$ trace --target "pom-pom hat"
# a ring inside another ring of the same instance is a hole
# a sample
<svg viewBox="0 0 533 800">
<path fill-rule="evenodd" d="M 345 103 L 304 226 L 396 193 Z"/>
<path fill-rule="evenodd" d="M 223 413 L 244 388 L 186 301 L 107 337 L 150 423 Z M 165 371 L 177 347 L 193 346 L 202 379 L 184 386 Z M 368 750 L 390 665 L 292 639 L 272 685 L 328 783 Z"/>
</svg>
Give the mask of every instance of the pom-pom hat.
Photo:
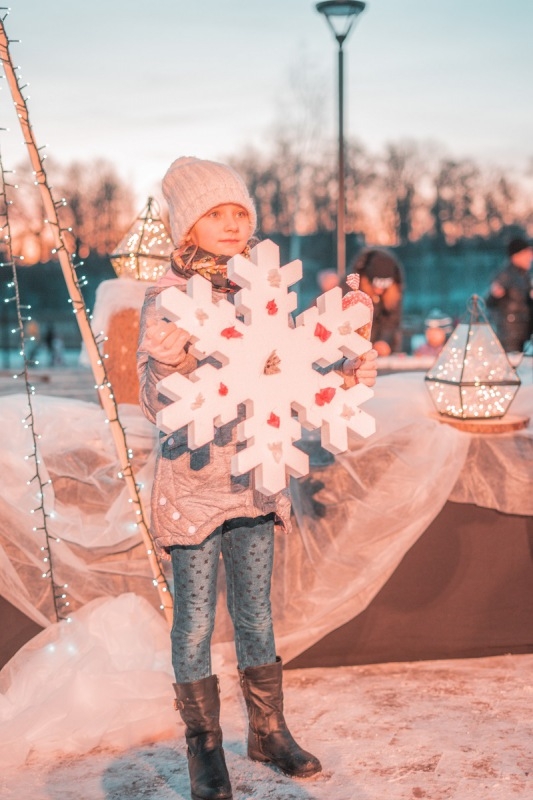
<svg viewBox="0 0 533 800">
<path fill-rule="evenodd" d="M 238 173 L 229 166 L 216 162 L 190 157 L 180 157 L 171 164 L 163 179 L 162 190 L 169 209 L 169 220 L 173 242 L 177 246 L 183 244 L 185 237 L 197 221 L 208 212 L 220 204 L 233 203 L 242 206 L 249 214 L 251 227 L 250 236 L 255 230 L 257 219 L 255 207 L 244 182 Z"/>
<path fill-rule="evenodd" d="M 453 329 L 453 318 L 438 308 L 433 308 L 428 314 L 424 322 L 425 328 L 440 328 L 447 333 L 451 333 Z"/>
<path fill-rule="evenodd" d="M 387 250 L 379 248 L 371 248 L 362 252 L 358 257 L 354 265 L 353 270 L 365 276 L 371 282 L 374 287 L 385 289 L 394 283 L 401 285 L 403 284 L 403 273 L 400 263 Z"/>
</svg>

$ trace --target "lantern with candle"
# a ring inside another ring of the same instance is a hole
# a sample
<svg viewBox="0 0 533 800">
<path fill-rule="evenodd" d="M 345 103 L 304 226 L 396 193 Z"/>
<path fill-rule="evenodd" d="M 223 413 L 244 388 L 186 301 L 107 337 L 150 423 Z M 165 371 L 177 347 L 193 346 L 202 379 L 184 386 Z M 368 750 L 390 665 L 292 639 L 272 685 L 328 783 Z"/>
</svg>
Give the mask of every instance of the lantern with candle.
<svg viewBox="0 0 533 800">
<path fill-rule="evenodd" d="M 152 281 L 157 281 L 168 268 L 169 257 L 173 247 L 171 239 L 165 226 L 160 217 L 160 213 L 154 199 L 149 197 L 146 205 L 110 256 L 111 262 L 118 278 L 129 277 L 137 280 Z"/>
<path fill-rule="evenodd" d="M 465 318 L 456 326 L 435 362 L 425 376 L 426 384 L 435 406 L 443 421 L 452 422 L 468 421 L 468 425 L 458 426 L 468 430 L 483 430 L 483 422 L 492 421 L 502 418 L 507 412 L 517 392 L 521 382 L 486 316 L 483 300 L 474 294 L 469 301 Z M 479 427 L 473 422 L 482 422 Z"/>
</svg>

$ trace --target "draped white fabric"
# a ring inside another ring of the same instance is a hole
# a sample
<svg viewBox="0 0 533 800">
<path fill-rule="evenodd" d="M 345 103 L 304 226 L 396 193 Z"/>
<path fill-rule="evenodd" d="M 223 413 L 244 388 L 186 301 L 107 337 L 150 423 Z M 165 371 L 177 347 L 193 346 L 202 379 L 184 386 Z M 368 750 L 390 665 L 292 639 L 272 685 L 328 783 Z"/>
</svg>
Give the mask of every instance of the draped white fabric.
<svg viewBox="0 0 533 800">
<path fill-rule="evenodd" d="M 172 673 L 168 643 L 168 631 L 164 618 L 143 599 L 130 592 L 115 598 L 102 598 L 93 600 L 73 615 L 72 622 L 50 625 L 16 654 L 0 673 L 0 768 L 15 767 L 25 762 L 30 752 L 44 758 L 56 753 L 69 754 L 85 753 L 98 746 L 124 748 L 146 740 L 154 740 L 175 734 L 176 715 L 170 701 Z"/>
<path fill-rule="evenodd" d="M 67 583 L 74 623 L 54 624 L 49 581 L 44 578 L 38 514 L 30 512 L 39 505 L 32 461 L 30 432 L 20 423 L 28 412 L 25 394 L 0 399 L 0 414 L 10 442 L 0 453 L 0 594 L 38 623 L 50 626 L 21 650 L 0 674 L 0 744 L 22 762 L 29 752 L 84 752 L 97 745 L 131 742 L 163 734 L 175 722 L 170 708 L 171 678 L 168 631 L 161 615 L 144 548 L 136 531 L 131 507 L 102 410 L 94 404 L 43 396 L 33 398 L 43 477 L 52 479 L 43 499 L 50 529 L 62 542 L 52 544 L 56 582 Z M 379 377 L 374 397 L 364 408 L 376 417 L 378 433 L 367 440 L 354 439 L 349 452 L 333 459 L 326 458 L 312 435 L 305 438 L 314 463 L 310 477 L 293 482 L 294 534 L 277 536 L 273 602 L 278 650 L 287 661 L 363 610 L 385 583 L 402 558 L 448 500 L 468 502 L 515 514 L 533 514 L 533 429 L 488 436 L 467 434 L 437 420 L 419 372 Z M 156 432 L 135 406 L 121 406 L 120 417 L 133 450 L 136 475 L 148 505 Z M 231 624 L 221 601 L 214 635 L 219 669 L 234 668 Z M 533 403 L 532 375 L 524 370 L 522 385 L 512 407 L 513 414 L 531 414 Z M 62 745 L 60 732 L 71 731 Z"/>
</svg>

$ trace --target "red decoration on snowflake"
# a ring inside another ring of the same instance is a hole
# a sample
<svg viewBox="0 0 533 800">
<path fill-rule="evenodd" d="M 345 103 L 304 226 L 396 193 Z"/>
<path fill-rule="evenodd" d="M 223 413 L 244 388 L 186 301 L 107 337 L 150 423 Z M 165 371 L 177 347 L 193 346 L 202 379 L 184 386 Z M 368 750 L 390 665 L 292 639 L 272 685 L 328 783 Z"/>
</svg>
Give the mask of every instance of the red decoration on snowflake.
<svg viewBox="0 0 533 800">
<path fill-rule="evenodd" d="M 271 300 L 267 302 L 266 308 L 269 315 L 275 315 L 278 311 L 279 310 L 275 300 Z"/>
<path fill-rule="evenodd" d="M 228 393 L 228 388 L 225 384 L 221 382 L 219 386 L 218 393 L 222 396 L 226 396 Z"/>
<path fill-rule="evenodd" d="M 221 335 L 229 340 L 233 338 L 242 338 L 243 334 L 235 329 L 235 325 L 230 327 L 226 328 L 221 331 Z"/>
<path fill-rule="evenodd" d="M 336 389 L 332 387 L 326 387 L 315 394 L 315 401 L 317 405 L 322 406 L 326 404 L 331 402 L 336 393 Z"/>
<path fill-rule="evenodd" d="M 314 335 L 322 342 L 326 342 L 329 338 L 331 336 L 331 332 L 320 323 L 317 323 L 315 328 Z"/>
<path fill-rule="evenodd" d="M 275 414 L 272 411 L 267 421 L 267 424 L 273 427 L 278 428 L 280 427 L 280 417 Z"/>
</svg>

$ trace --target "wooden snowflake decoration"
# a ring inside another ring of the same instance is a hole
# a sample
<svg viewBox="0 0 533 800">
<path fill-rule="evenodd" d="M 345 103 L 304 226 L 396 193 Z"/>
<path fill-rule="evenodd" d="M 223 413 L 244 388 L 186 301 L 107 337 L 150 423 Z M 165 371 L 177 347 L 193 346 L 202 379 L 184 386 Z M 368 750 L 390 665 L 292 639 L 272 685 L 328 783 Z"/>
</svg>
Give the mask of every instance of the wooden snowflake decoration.
<svg viewBox="0 0 533 800">
<path fill-rule="evenodd" d="M 287 474 L 302 478 L 309 473 L 309 457 L 293 443 L 301 438 L 301 427 L 321 430 L 322 445 L 334 454 L 348 449 L 348 430 L 366 437 L 375 431 L 375 420 L 358 406 L 373 395 L 373 391 L 361 383 L 345 390 L 343 377 L 334 372 L 321 374 L 314 366 L 329 367 L 343 356 L 360 356 L 371 348 L 370 342 L 355 332 L 370 321 L 370 310 L 361 302 L 343 310 L 341 289 L 337 287 L 320 296 L 316 306 L 300 314 L 292 328 L 289 314 L 296 309 L 296 294 L 287 289 L 302 277 L 301 261 L 295 261 L 280 267 L 279 248 L 268 239 L 251 250 L 250 260 L 236 255 L 228 264 L 228 277 L 242 289 L 235 295 L 235 306 L 225 298 L 213 303 L 211 283 L 199 275 L 189 278 L 186 293 L 172 286 L 159 294 L 157 303 L 165 316 L 190 333 L 192 352 L 200 361 L 211 355 L 220 365 L 204 363 L 188 376 L 175 373 L 158 383 L 158 390 L 173 402 L 158 413 L 157 424 L 168 433 L 187 425 L 189 447 L 195 449 L 214 439 L 214 427 L 229 423 L 237 417 L 239 403 L 246 406 L 246 419 L 238 425 L 237 437 L 248 445 L 232 459 L 232 473 L 238 476 L 254 469 L 256 488 L 267 495 L 274 494 L 287 486 Z"/>
</svg>

